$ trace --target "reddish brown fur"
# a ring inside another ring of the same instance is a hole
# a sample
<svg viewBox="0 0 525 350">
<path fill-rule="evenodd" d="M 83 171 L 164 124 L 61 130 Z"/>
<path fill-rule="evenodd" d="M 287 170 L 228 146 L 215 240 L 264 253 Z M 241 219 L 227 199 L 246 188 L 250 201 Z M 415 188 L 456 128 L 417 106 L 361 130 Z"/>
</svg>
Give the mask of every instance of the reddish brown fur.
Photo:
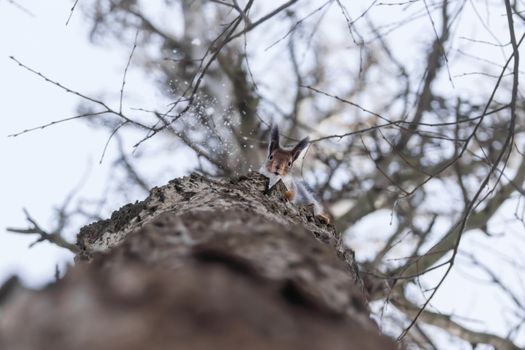
<svg viewBox="0 0 525 350">
<path fill-rule="evenodd" d="M 302 151 L 308 144 L 308 138 L 303 139 L 291 149 L 281 149 L 279 142 L 279 134 L 278 127 L 274 126 L 271 131 L 270 138 L 269 153 L 265 165 L 266 171 L 274 175 L 281 176 L 287 176 L 290 172 L 294 162 L 298 157 Z M 330 224 L 330 218 L 326 213 L 321 213 L 316 215 L 321 222 L 325 224 Z M 289 190 L 285 192 L 285 200 L 293 201 L 295 194 L 293 190 Z"/>
<path fill-rule="evenodd" d="M 292 151 L 285 150 L 278 147 L 271 152 L 267 159 L 266 163 L 266 167 L 267 171 L 271 173 L 276 175 L 283 176 L 287 175 L 290 171 L 292 167 L 293 163 L 293 155 Z"/>
<path fill-rule="evenodd" d="M 322 223 L 326 224 L 330 224 L 331 222 L 329 215 L 325 213 L 320 213 L 322 214 L 318 214 L 317 217 Z"/>
</svg>

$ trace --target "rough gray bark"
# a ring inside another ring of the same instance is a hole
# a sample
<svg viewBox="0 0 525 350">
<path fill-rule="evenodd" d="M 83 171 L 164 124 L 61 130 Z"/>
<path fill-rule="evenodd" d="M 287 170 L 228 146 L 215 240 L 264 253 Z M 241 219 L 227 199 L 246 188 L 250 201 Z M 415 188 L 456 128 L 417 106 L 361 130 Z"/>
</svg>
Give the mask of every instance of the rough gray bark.
<svg viewBox="0 0 525 350">
<path fill-rule="evenodd" d="M 125 206 L 113 214 L 111 218 L 84 227 L 78 237 L 79 254 L 77 266 L 70 270 L 63 279 L 39 292 L 2 293 L 4 301 L 0 321 L 0 349 L 127 349 L 318 349 L 395 349 L 393 342 L 380 334 L 371 320 L 352 252 L 344 247 L 333 227 L 320 224 L 310 208 L 298 207 L 284 200 L 282 183 L 267 194 L 265 178 L 257 173 L 231 180 L 213 181 L 198 175 L 175 180 L 162 187 L 152 189 L 147 200 Z"/>
</svg>

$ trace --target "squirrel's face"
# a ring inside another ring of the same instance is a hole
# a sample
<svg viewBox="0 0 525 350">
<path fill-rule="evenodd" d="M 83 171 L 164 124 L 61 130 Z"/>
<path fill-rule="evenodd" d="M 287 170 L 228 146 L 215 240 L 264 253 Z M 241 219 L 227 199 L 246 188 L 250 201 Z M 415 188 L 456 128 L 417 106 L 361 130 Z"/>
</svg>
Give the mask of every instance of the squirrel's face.
<svg viewBox="0 0 525 350">
<path fill-rule="evenodd" d="M 302 150 L 306 148 L 308 144 L 308 136 L 300 141 L 290 150 L 281 148 L 279 141 L 279 133 L 277 125 L 274 125 L 271 130 L 268 154 L 265 166 L 267 171 L 275 175 L 282 176 L 288 175 L 292 167 L 293 163 L 298 157 Z"/>
<path fill-rule="evenodd" d="M 283 176 L 287 175 L 292 167 L 293 163 L 293 156 L 292 152 L 277 148 L 270 153 L 267 158 L 266 163 L 266 167 L 267 171 L 275 175 Z"/>
</svg>

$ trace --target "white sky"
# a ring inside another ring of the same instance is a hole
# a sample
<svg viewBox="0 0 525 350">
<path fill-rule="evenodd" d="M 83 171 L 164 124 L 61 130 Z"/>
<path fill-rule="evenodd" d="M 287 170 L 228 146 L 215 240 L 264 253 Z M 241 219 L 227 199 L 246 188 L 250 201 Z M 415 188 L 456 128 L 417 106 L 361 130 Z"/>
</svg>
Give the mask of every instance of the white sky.
<svg viewBox="0 0 525 350">
<path fill-rule="evenodd" d="M 9 134 L 65 117 L 74 115 L 79 99 L 62 91 L 23 69 L 9 59 L 11 55 L 33 68 L 66 85 L 83 92 L 118 91 L 114 83 L 121 79 L 121 53 L 90 45 L 87 40 L 87 31 L 80 11 L 76 12 L 68 27 L 64 25 L 72 5 L 70 1 L 48 1 L 28 0 L 18 1 L 33 12 L 34 18 L 5 1 L 0 1 L 0 91 L 2 121 L 0 140 L 0 163 L 4 165 L 0 185 L 2 216 L 0 220 L 0 282 L 14 273 L 19 274 L 25 283 L 34 286 L 40 285 L 52 276 L 57 263 L 62 265 L 72 259 L 73 254 L 44 242 L 28 250 L 28 245 L 35 240 L 35 236 L 24 237 L 5 232 L 5 227 L 27 227 L 22 208 L 26 208 L 43 227 L 51 229 L 53 207 L 60 204 L 68 193 L 80 182 L 89 167 L 89 178 L 83 189 L 88 193 L 101 193 L 100 187 L 107 173 L 107 164 L 98 165 L 98 160 L 107 137 L 104 133 L 94 131 L 82 123 L 70 122 L 10 139 Z M 72 231 L 68 237 L 72 240 L 76 233 Z"/>
</svg>

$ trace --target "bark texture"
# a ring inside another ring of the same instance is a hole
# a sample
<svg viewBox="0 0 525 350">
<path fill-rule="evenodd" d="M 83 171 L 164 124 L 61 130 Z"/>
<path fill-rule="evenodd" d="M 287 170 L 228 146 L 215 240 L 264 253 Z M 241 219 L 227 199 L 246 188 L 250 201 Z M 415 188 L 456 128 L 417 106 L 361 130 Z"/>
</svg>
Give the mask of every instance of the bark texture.
<svg viewBox="0 0 525 350">
<path fill-rule="evenodd" d="M 81 349 L 295 349 L 396 349 L 394 342 L 380 334 L 371 320 L 352 252 L 344 246 L 334 229 L 317 221 L 311 208 L 296 206 L 284 200 L 284 186 L 280 183 L 270 192 L 266 191 L 266 178 L 257 174 L 216 182 L 195 174 L 152 189 L 147 200 L 124 206 L 108 219 L 84 227 L 78 235 L 79 256 L 77 265 L 63 279 L 38 292 L 2 293 L 4 301 L 0 318 L 0 349 Z"/>
</svg>

